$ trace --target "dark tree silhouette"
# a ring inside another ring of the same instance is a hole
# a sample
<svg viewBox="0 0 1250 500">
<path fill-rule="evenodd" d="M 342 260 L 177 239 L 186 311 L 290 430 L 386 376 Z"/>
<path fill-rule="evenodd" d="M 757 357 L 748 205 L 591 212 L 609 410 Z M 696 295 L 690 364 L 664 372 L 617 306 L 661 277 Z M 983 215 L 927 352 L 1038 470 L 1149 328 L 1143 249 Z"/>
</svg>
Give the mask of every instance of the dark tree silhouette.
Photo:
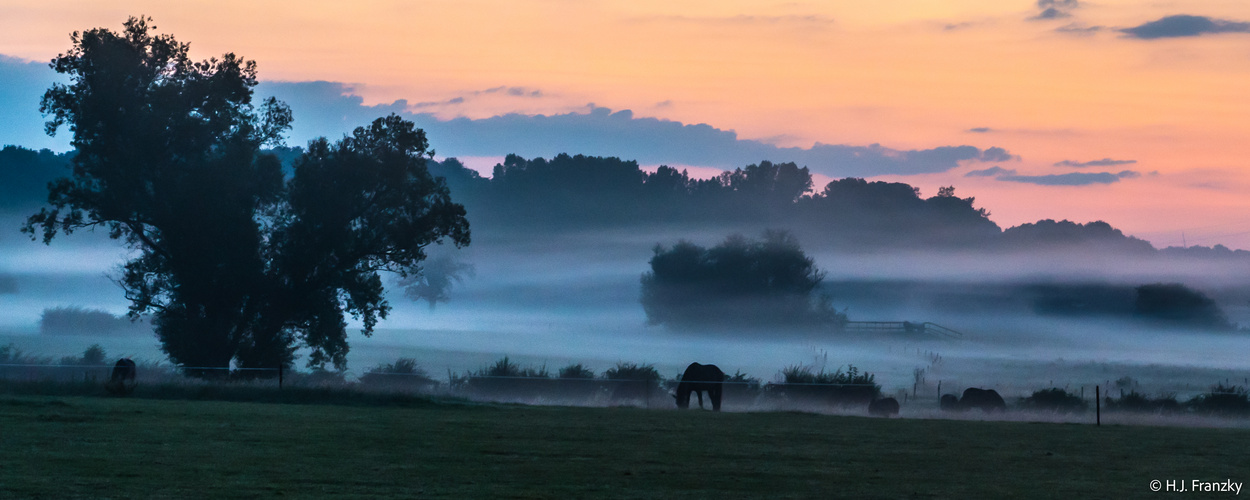
<svg viewBox="0 0 1250 500">
<path fill-rule="evenodd" d="M 844 317 L 834 311 L 826 297 L 818 297 L 815 293 L 824 275 L 801 249 L 795 239 L 786 232 L 768 231 L 759 242 L 737 235 L 730 236 L 722 243 L 709 249 L 682 240 L 669 249 L 658 245 L 650 262 L 652 270 L 642 276 L 642 303 L 650 323 L 676 326 L 814 324 L 843 321 Z"/>
<path fill-rule="evenodd" d="M 1032 223 L 1027 223 L 1004 230 L 1000 239 L 1000 245 L 1007 249 L 1032 251 L 1064 247 L 1106 251 L 1125 255 L 1154 253 L 1155 249 L 1149 242 L 1124 234 L 1101 220 L 1082 224 L 1064 220 L 1057 222 L 1049 218 Z"/>
<path fill-rule="evenodd" d="M 1216 303 L 1204 294 L 1180 284 L 1165 284 L 1159 283 L 1136 287 L 1137 296 L 1132 313 L 1139 318 L 1173 325 L 1215 330 L 1231 330 L 1235 327 Z"/>
<path fill-rule="evenodd" d="M 7 144 L 0 151 L 0 212 L 12 209 L 23 212 L 37 208 L 47 200 L 47 183 L 67 173 L 71 153 L 56 154 L 46 149 L 37 151 Z"/>
<path fill-rule="evenodd" d="M 307 151 L 295 161 L 294 175 L 287 186 L 285 200 L 268 220 L 274 225 L 266 249 L 271 290 L 259 312 L 257 326 L 239 354 L 239 361 L 246 366 L 271 366 L 295 345 L 304 345 L 312 349 L 308 364 L 318 366 L 331 361 L 337 367 L 344 367 L 347 348 L 344 312 L 362 319 L 366 336 L 389 311 L 379 271 L 392 271 L 404 279 L 420 273 L 419 265 L 426 257 L 425 248 L 448 237 L 457 246 L 467 245 L 471 239 L 463 206 L 452 202 L 444 180 L 430 176 L 424 164 L 428 146 L 424 132 L 395 114 L 375 121 L 332 145 L 323 138 L 310 143 Z"/>
<path fill-rule="evenodd" d="M 388 311 L 378 271 L 413 272 L 424 255 L 421 248 L 446 236 L 459 246 L 469 242 L 463 208 L 451 202 L 446 187 L 427 173 L 423 158 L 428 148 L 424 133 L 395 115 L 378 121 L 335 144 L 317 140 L 295 161 L 294 176 L 286 183 L 279 158 L 260 152 L 263 145 L 278 145 L 292 118 L 288 106 L 273 99 L 252 105 L 257 65 L 232 54 L 199 62 L 189 59 L 189 46 L 170 35 L 155 35 L 149 18 L 130 18 L 121 33 L 102 28 L 72 34 L 73 48 L 51 61 L 53 69 L 69 77 L 69 84 L 56 84 L 44 94 L 41 109 L 52 118 L 46 124 L 50 134 L 65 125 L 73 135 L 72 175 L 50 184 L 50 206 L 29 218 L 23 231 L 48 243 L 58 234 L 100 226 L 138 252 L 117 280 L 130 300 L 132 318 L 150 312 L 163 350 L 175 363 L 190 367 L 227 368 L 233 359 L 245 367 L 289 365 L 297 346 L 312 348 L 309 365 L 346 364 L 345 312 L 363 318 L 366 335 Z"/>
</svg>

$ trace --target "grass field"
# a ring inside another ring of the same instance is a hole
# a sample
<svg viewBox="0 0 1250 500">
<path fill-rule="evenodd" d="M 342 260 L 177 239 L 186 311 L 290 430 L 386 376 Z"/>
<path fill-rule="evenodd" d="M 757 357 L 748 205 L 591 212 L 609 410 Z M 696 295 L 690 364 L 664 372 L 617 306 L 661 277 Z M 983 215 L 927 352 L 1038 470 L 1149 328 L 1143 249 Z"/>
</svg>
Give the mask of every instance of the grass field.
<svg viewBox="0 0 1250 500">
<path fill-rule="evenodd" d="M 1118 498 L 1168 496 L 1148 489 L 1151 480 L 1250 480 L 1250 430 L 931 420 L 891 420 L 792 413 L 723 413 L 612 408 L 540 407 L 472 404 L 454 400 L 415 400 L 404 406 L 328 405 L 0 395 L 0 498 L 305 498 L 328 497 L 391 498 L 1006 498 Z"/>
</svg>

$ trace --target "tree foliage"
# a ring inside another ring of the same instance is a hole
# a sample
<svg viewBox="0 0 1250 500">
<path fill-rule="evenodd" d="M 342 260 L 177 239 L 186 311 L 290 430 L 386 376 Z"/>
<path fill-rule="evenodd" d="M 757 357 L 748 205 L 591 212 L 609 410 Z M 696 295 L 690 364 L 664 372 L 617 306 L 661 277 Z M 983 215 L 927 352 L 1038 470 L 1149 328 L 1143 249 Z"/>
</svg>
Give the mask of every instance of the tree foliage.
<svg viewBox="0 0 1250 500">
<path fill-rule="evenodd" d="M 915 244 L 951 246 L 983 246 L 1001 233 L 999 227 L 988 219 L 989 212 L 973 206 L 974 198 L 956 198 L 953 187 L 944 187 L 937 197 L 921 198 L 918 189 L 903 183 L 871 182 L 855 178 L 839 179 L 815 190 L 811 170 L 796 164 L 763 161 L 706 178 L 692 177 L 689 172 L 664 165 L 647 172 L 633 162 L 616 158 L 561 154 L 551 159 L 527 159 L 512 154 L 494 168 L 492 176 L 483 177 L 453 158 L 432 167 L 447 179 L 457 198 L 463 200 L 475 217 L 475 222 L 497 230 L 567 229 L 640 226 L 660 224 L 699 227 L 714 225 L 782 227 L 825 245 L 862 248 Z"/>
<path fill-rule="evenodd" d="M 0 149 L 0 212 L 11 210 L 25 212 L 37 207 L 47 200 L 47 183 L 63 175 L 67 170 L 72 153 L 57 154 L 47 149 L 36 151 L 12 145 L 7 145 Z"/>
<path fill-rule="evenodd" d="M 1157 283 L 1136 287 L 1136 300 L 1133 307 L 1133 314 L 1138 318 L 1176 326 L 1216 330 L 1231 330 L 1235 327 L 1215 301 L 1201 292 L 1177 283 Z"/>
<path fill-rule="evenodd" d="M 669 248 L 657 246 L 650 262 L 651 270 L 642 276 L 642 303 L 650 323 L 678 326 L 717 325 L 770 325 L 835 323 L 846 319 L 833 310 L 827 298 L 816 293 L 824 274 L 802 250 L 795 238 L 786 232 L 768 231 L 758 242 L 735 234 L 712 248 L 705 248 L 683 240 Z"/>
<path fill-rule="evenodd" d="M 120 33 L 101 28 L 72 34 L 73 48 L 53 60 L 51 67 L 69 77 L 69 84 L 56 84 L 44 94 L 41 109 L 51 117 L 46 126 L 51 135 L 64 125 L 73 135 L 72 175 L 50 184 L 49 207 L 30 217 L 23 231 L 49 242 L 58 234 L 99 227 L 137 252 L 117 280 L 131 301 L 131 316 L 151 313 L 162 348 L 174 362 L 190 367 L 273 367 L 293 361 L 296 347 L 310 348 L 309 366 L 345 366 L 347 313 L 361 319 L 366 336 L 388 312 L 379 272 L 416 273 L 426 246 L 448 237 L 458 246 L 470 242 L 463 207 L 453 203 L 443 182 L 430 176 L 424 164 L 429 145 L 422 130 L 392 114 L 332 144 L 324 139 L 315 141 L 295 161 L 293 176 L 286 180 L 277 157 L 262 153 L 262 146 L 279 144 L 292 119 L 288 106 L 271 98 L 257 106 L 252 103 L 257 64 L 232 54 L 199 62 L 189 58 L 189 45 L 156 33 L 148 18 L 131 18 Z"/>
</svg>

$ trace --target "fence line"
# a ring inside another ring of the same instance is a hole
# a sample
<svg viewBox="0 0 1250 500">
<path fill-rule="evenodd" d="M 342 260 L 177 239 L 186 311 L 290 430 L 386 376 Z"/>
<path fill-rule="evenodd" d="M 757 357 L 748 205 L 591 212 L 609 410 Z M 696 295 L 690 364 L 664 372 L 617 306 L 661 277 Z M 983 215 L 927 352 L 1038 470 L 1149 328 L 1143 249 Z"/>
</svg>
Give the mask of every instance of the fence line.
<svg viewBox="0 0 1250 500">
<path fill-rule="evenodd" d="M 578 377 L 541 377 L 470 375 L 459 377 L 452 376 L 451 380 L 439 380 L 423 373 L 399 373 L 370 371 L 356 376 L 358 380 L 366 376 L 392 378 L 406 377 L 427 379 L 433 383 L 455 385 L 474 380 L 511 380 L 589 382 L 608 383 L 629 383 L 652 382 L 659 384 L 678 384 L 682 382 L 679 378 L 618 379 Z M 25 369 L 22 373 L 0 370 L 0 380 L 16 378 L 34 378 L 41 375 L 49 379 L 51 374 L 38 374 L 37 372 L 48 369 L 106 371 L 111 370 L 116 365 L 49 364 L 27 363 L 0 363 L 0 368 Z M 827 383 L 768 381 L 690 381 L 693 383 L 748 387 L 756 387 L 760 389 L 792 387 L 874 387 L 882 384 Z M 285 373 L 289 376 L 304 377 L 312 374 L 289 369 L 254 367 L 209 367 L 166 365 L 159 364 L 151 367 L 170 373 L 188 370 L 209 370 L 216 371 Z M 1224 395 L 1239 396 L 1247 393 L 1236 391 L 1211 391 L 1208 385 L 1206 390 L 1186 383 L 1187 393 L 1195 395 Z M 1101 394 L 1099 399 L 1113 399 L 1113 391 L 1120 392 L 1114 387 Z M 931 396 L 916 394 L 915 399 L 937 399 L 941 396 Z M 355 375 L 352 371 L 326 372 L 335 375 Z M 1146 387 L 1137 387 L 1130 390 L 1139 394 L 1152 394 L 1140 392 Z M 882 394 L 893 394 L 889 389 L 882 387 Z M 1125 396 L 1131 391 L 1126 389 L 1120 398 Z M 1048 389 L 1058 386 L 1051 385 L 1038 390 Z"/>
<path fill-rule="evenodd" d="M 115 364 L 97 365 L 73 364 L 8 364 L 0 363 L 0 367 L 31 367 L 54 368 L 89 368 L 110 369 L 115 367 Z M 239 368 L 225 367 L 190 367 L 175 365 L 156 365 L 156 367 L 183 370 L 220 370 L 243 371 L 279 371 L 279 368 L 261 368 L 243 367 Z"/>
</svg>

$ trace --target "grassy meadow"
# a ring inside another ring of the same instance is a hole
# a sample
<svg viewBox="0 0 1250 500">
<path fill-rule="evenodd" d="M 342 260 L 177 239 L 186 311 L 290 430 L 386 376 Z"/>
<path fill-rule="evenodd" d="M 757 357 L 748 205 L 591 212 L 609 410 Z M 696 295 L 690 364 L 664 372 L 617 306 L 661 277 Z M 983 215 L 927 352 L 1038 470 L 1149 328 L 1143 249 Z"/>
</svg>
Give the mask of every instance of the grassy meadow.
<svg viewBox="0 0 1250 500">
<path fill-rule="evenodd" d="M 1119 498 L 1148 496 L 1151 479 L 1244 481 L 1250 477 L 1246 452 L 1250 447 L 1250 431 L 1242 429 L 1177 428 L 978 421 L 882 419 L 791 413 L 745 413 L 477 404 L 457 400 L 413 399 L 402 405 L 299 404 L 0 394 L 0 498 L 315 498 L 319 497 L 400 498 L 837 498 Z"/>
</svg>

